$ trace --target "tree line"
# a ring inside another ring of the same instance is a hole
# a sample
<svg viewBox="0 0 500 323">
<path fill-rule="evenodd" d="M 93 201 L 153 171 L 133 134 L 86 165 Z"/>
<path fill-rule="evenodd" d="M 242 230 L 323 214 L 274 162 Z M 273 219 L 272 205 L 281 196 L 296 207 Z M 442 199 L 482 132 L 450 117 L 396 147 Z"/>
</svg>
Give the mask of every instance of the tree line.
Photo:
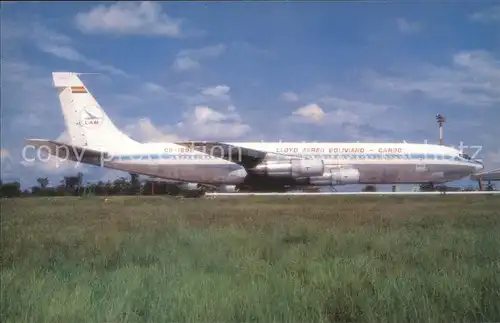
<svg viewBox="0 0 500 323">
<path fill-rule="evenodd" d="M 60 182 L 55 185 L 49 182 L 48 178 L 37 178 L 38 185 L 33 186 L 28 189 L 22 189 L 20 183 L 16 181 L 3 183 L 0 179 L 0 197 L 18 197 L 41 196 L 72 196 L 95 195 L 101 196 L 116 195 L 142 195 L 165 194 L 174 194 L 178 193 L 178 188 L 172 184 L 148 180 L 141 182 L 138 174 L 130 173 L 130 178 L 120 177 L 113 181 L 90 183 L 84 183 L 82 172 L 72 176 L 65 176 Z"/>
</svg>

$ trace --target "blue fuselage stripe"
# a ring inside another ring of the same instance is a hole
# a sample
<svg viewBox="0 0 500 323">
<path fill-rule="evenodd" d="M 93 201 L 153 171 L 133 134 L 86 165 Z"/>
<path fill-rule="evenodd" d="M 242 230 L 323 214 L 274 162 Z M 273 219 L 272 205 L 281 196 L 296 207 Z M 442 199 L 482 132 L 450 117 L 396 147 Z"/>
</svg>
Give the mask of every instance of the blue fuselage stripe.
<svg viewBox="0 0 500 323">
<path fill-rule="evenodd" d="M 306 158 L 325 159 L 335 160 L 336 159 L 347 159 L 368 160 L 407 159 L 430 160 L 452 160 L 461 162 L 474 163 L 474 162 L 457 156 L 427 153 L 428 154 L 420 153 L 394 154 L 386 154 L 374 153 L 368 154 L 360 153 L 354 154 L 299 154 L 294 156 Z M 111 161 L 121 161 L 144 160 L 206 160 L 219 158 L 218 156 L 214 156 L 197 154 L 134 154 L 132 155 L 117 155 L 112 157 Z"/>
</svg>

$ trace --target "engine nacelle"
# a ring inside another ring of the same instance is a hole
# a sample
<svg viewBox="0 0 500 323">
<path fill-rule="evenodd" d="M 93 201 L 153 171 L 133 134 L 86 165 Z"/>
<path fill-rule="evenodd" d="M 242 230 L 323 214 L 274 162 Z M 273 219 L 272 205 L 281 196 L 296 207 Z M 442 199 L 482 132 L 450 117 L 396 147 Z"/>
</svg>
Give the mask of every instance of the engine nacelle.
<svg viewBox="0 0 500 323">
<path fill-rule="evenodd" d="M 218 192 L 229 193 L 233 193 L 238 191 L 236 185 L 221 185 L 217 187 L 216 191 Z"/>
<path fill-rule="evenodd" d="M 251 170 L 258 174 L 273 177 L 283 177 L 287 178 L 291 177 L 293 178 L 304 177 L 321 176 L 324 172 L 325 167 L 323 161 L 319 159 L 313 160 L 294 159 L 286 161 L 268 161 L 261 163 Z"/>
<path fill-rule="evenodd" d="M 199 186 L 197 183 L 182 183 L 178 185 L 179 188 L 183 190 L 189 190 L 189 191 L 193 190 L 197 190 Z"/>
<path fill-rule="evenodd" d="M 325 173 L 321 176 L 315 177 L 310 177 L 309 182 L 310 184 L 315 185 L 321 186 L 326 185 L 330 186 L 337 185 L 342 185 L 355 184 L 359 183 L 360 179 L 360 172 L 356 169 L 335 169 Z"/>
</svg>

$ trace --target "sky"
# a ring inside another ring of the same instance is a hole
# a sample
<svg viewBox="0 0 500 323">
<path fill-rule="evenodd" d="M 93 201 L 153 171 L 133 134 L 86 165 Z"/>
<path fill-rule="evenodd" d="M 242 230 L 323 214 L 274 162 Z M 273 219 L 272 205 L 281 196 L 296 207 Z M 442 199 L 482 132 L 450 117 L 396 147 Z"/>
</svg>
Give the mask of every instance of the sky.
<svg viewBox="0 0 500 323">
<path fill-rule="evenodd" d="M 242 141 L 394 142 L 438 143 L 438 131 L 435 117 L 438 112 L 446 117 L 444 140 L 446 145 L 482 146 L 476 157 L 483 159 L 486 169 L 500 167 L 500 6 L 497 1 L 416 3 L 316 2 L 44 2 L 2 2 L 1 23 L 2 60 L 1 85 L 1 175 L 3 181 L 19 180 L 23 187 L 36 185 L 36 177 L 48 177 L 56 186 L 63 176 L 82 171 L 87 181 L 110 180 L 129 174 L 93 167 L 51 163 L 25 163 L 21 153 L 27 138 L 65 139 L 65 125 L 55 89 L 51 87 L 51 71 L 96 73 L 82 76 L 83 81 L 115 124 L 134 139 L 141 141 L 205 140 Z M 465 148 L 465 153 L 474 154 L 478 150 Z"/>
</svg>

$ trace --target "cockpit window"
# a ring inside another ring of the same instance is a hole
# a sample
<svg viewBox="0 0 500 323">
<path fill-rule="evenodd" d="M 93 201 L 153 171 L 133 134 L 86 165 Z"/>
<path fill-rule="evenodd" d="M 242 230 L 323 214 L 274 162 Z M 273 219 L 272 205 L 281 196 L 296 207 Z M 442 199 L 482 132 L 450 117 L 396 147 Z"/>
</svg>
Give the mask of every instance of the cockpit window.
<svg viewBox="0 0 500 323">
<path fill-rule="evenodd" d="M 466 159 L 467 160 L 471 160 L 471 157 L 469 155 L 462 153 L 461 152 L 460 157 Z"/>
</svg>

